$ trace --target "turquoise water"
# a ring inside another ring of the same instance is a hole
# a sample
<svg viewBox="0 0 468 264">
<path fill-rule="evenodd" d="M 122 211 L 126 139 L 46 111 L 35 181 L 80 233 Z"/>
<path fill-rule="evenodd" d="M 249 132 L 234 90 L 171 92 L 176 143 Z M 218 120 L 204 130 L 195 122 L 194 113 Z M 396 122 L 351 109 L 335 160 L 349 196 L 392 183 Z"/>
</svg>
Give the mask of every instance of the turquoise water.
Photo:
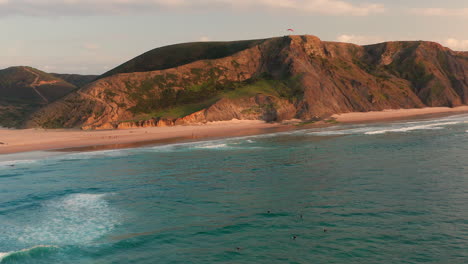
<svg viewBox="0 0 468 264">
<path fill-rule="evenodd" d="M 468 114 L 441 119 L 381 124 L 346 125 L 257 136 L 121 150 L 77 153 L 42 152 L 0 156 L 0 263 L 7 263 L 468 263 Z"/>
</svg>

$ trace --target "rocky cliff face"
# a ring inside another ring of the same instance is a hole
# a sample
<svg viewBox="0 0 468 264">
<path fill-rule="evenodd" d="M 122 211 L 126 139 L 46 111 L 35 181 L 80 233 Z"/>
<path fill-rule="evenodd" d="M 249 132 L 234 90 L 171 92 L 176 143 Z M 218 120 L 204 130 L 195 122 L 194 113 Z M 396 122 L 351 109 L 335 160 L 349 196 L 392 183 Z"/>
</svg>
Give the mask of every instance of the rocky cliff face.
<svg viewBox="0 0 468 264">
<path fill-rule="evenodd" d="M 126 72 L 103 77 L 37 112 L 28 124 L 32 126 L 57 127 L 81 127 L 86 129 L 119 128 L 146 126 L 161 126 L 199 123 L 234 119 L 258 119 L 268 121 L 278 121 L 294 118 L 306 120 L 324 118 L 335 113 L 432 106 L 454 106 L 468 103 L 468 56 L 462 52 L 455 52 L 431 42 L 391 42 L 367 46 L 322 41 L 315 36 L 288 36 L 277 38 L 232 44 L 210 44 L 210 48 L 216 49 L 217 45 L 222 45 L 223 53 L 217 52 L 218 57 L 207 59 L 209 48 L 201 53 L 198 45 L 197 55 L 190 56 L 190 62 L 182 65 L 170 63 L 171 56 L 158 53 L 158 64 L 144 72 L 132 72 L 132 65 L 138 65 L 138 61 L 152 61 L 150 55 L 142 55 L 118 68 L 114 72 Z M 160 65 L 172 65 L 166 69 Z M 170 52 L 178 52 L 173 47 Z"/>
</svg>

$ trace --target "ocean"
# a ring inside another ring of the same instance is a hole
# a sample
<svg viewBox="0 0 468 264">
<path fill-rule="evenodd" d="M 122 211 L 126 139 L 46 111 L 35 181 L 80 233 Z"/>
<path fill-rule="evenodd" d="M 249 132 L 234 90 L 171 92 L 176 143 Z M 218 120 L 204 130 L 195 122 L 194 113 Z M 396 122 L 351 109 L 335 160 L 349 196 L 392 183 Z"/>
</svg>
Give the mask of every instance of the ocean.
<svg viewBox="0 0 468 264">
<path fill-rule="evenodd" d="M 308 129 L 255 136 L 91 152 L 35 152 L 0 156 L 0 263 L 270 263 L 468 263 L 468 114 L 443 118 L 356 125 L 336 125 L 332 127 Z"/>
</svg>

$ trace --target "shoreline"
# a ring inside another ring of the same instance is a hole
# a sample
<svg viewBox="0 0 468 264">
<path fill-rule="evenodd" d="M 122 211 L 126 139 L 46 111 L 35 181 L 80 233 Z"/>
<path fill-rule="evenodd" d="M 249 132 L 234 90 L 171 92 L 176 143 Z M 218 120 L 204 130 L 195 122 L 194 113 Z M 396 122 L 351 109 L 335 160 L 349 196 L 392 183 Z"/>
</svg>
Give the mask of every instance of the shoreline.
<svg viewBox="0 0 468 264">
<path fill-rule="evenodd" d="M 452 108 L 446 107 L 429 107 L 423 108 L 401 109 L 391 109 L 380 111 L 360 112 L 356 112 L 337 114 L 331 115 L 335 120 L 340 123 L 369 123 L 389 121 L 395 121 L 411 119 L 426 119 L 450 116 L 453 115 L 468 113 L 468 106 L 460 106 Z"/>
<path fill-rule="evenodd" d="M 74 129 L 59 129 L 55 130 L 37 129 L 8 129 L 0 130 L 0 142 L 5 144 L 0 144 L 0 155 L 37 151 L 87 151 L 113 149 L 139 147 L 148 145 L 159 144 L 167 144 L 188 141 L 193 141 L 211 138 L 215 138 L 244 136 L 278 132 L 283 131 L 290 130 L 292 126 L 276 123 L 266 123 L 262 121 L 244 120 L 234 120 L 230 121 L 222 121 L 199 125 L 164 127 L 154 127 L 116 130 L 102 130 L 86 131 Z"/>
<path fill-rule="evenodd" d="M 68 129 L 51 130 L 41 129 L 25 129 L 21 130 L 9 129 L 0 129 L 0 150 L 0 154 L 10 154 L 37 151 L 60 151 L 65 152 L 90 151 L 142 147 L 147 145 L 168 144 L 183 142 L 189 142 L 210 139 L 234 137 L 264 134 L 304 129 L 318 128 L 336 125 L 336 122 L 329 123 L 321 121 L 312 124 L 298 125 L 300 121 L 285 123 L 267 123 L 256 120 L 232 120 L 230 121 L 221 121 L 198 125 L 165 127 L 156 127 L 114 130 L 87 131 Z M 404 109 L 336 114 L 330 118 L 340 124 L 387 122 L 391 121 L 438 118 L 459 114 L 468 113 L 468 105 L 454 108 L 439 107 L 414 109 Z"/>
</svg>

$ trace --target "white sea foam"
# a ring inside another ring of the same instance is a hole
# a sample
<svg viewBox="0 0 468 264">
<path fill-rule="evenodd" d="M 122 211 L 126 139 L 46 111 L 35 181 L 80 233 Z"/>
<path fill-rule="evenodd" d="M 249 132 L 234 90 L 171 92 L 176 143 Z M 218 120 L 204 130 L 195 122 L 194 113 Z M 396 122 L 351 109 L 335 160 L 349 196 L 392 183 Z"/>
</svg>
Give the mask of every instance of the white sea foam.
<svg viewBox="0 0 468 264">
<path fill-rule="evenodd" d="M 443 126 L 460 124 L 462 122 L 439 122 L 441 123 L 436 123 L 421 125 L 419 125 L 404 127 L 392 129 L 384 129 L 375 131 L 371 131 L 364 133 L 367 135 L 372 135 L 389 133 L 402 132 L 407 132 L 415 130 L 426 130 L 443 129 Z"/>
<path fill-rule="evenodd" d="M 106 157 L 115 157 L 122 156 L 126 155 L 125 150 L 116 149 L 114 150 L 107 150 L 97 151 L 87 152 L 67 153 L 64 154 L 59 157 L 55 157 L 51 159 L 64 160 L 84 160 L 93 158 Z"/>
<path fill-rule="evenodd" d="M 43 249 L 47 249 L 58 248 L 57 246 L 45 245 L 39 245 L 29 248 L 16 251 L 6 252 L 0 252 L 0 263 L 6 258 L 10 257 L 10 256 L 22 254 L 27 254 L 37 250 Z"/>
<path fill-rule="evenodd" d="M 443 129 L 448 126 L 467 123 L 465 115 L 461 117 L 453 118 L 447 118 L 435 120 L 425 121 L 412 122 L 400 123 L 395 123 L 385 124 L 377 126 L 370 126 L 364 127 L 363 125 L 355 126 L 350 126 L 336 127 L 323 129 L 316 131 L 309 132 L 306 134 L 313 135 L 322 136 L 345 135 L 360 134 L 371 135 L 375 135 L 389 133 L 402 133 L 414 131 L 419 130 L 434 130 Z"/>
<path fill-rule="evenodd" d="M 88 152 L 78 152 L 74 153 L 66 152 L 46 152 L 42 151 L 16 154 L 12 154 L 4 155 L 0 157 L 0 169 L 8 168 L 25 165 L 39 164 L 43 164 L 52 162 L 71 160 L 84 160 L 103 157 L 115 157 L 127 155 L 126 150 L 115 149 L 117 150 L 108 150 Z"/>
<path fill-rule="evenodd" d="M 327 136 L 340 135 L 361 134 L 371 131 L 376 128 L 374 127 L 357 127 L 359 128 L 355 128 L 332 130 L 326 130 L 309 132 L 306 134 L 311 135 Z"/>
<path fill-rule="evenodd" d="M 90 194 L 83 193 L 79 194 L 72 194 L 60 199 L 53 200 L 43 203 L 38 212 L 30 212 L 35 215 L 34 219 L 26 219 L 24 224 L 19 223 L 16 228 L 20 230 L 12 230 L 13 235 L 19 241 L 25 244 L 43 244 L 66 245 L 72 245 L 88 243 L 100 237 L 113 229 L 119 221 L 119 213 L 109 205 L 105 198 L 106 194 Z"/>
<path fill-rule="evenodd" d="M 237 138 L 232 138 L 203 141 L 193 142 L 179 143 L 149 147 L 140 148 L 135 150 L 143 151 L 158 152 L 168 152 L 183 151 L 200 149 L 201 150 L 224 150 L 247 149 L 258 149 L 262 147 L 252 146 L 252 143 L 256 143 L 252 140 L 248 140 L 244 137 L 239 137 Z M 241 143 L 249 143 L 249 145 L 243 144 Z"/>
<path fill-rule="evenodd" d="M 207 149 L 215 149 L 228 148 L 228 145 L 226 144 L 208 144 L 204 145 L 196 146 L 196 148 Z"/>
<path fill-rule="evenodd" d="M 189 143 L 177 143 L 173 144 L 161 145 L 149 147 L 145 147 L 137 149 L 135 149 L 141 151 L 158 152 L 171 152 L 176 151 L 180 149 L 188 148 L 192 147 L 192 146 L 197 143 L 187 142 Z"/>
<path fill-rule="evenodd" d="M 35 163 L 39 161 L 37 160 L 8 160 L 6 161 L 0 161 L 0 167 L 13 167 L 17 165 L 28 164 Z"/>
</svg>

